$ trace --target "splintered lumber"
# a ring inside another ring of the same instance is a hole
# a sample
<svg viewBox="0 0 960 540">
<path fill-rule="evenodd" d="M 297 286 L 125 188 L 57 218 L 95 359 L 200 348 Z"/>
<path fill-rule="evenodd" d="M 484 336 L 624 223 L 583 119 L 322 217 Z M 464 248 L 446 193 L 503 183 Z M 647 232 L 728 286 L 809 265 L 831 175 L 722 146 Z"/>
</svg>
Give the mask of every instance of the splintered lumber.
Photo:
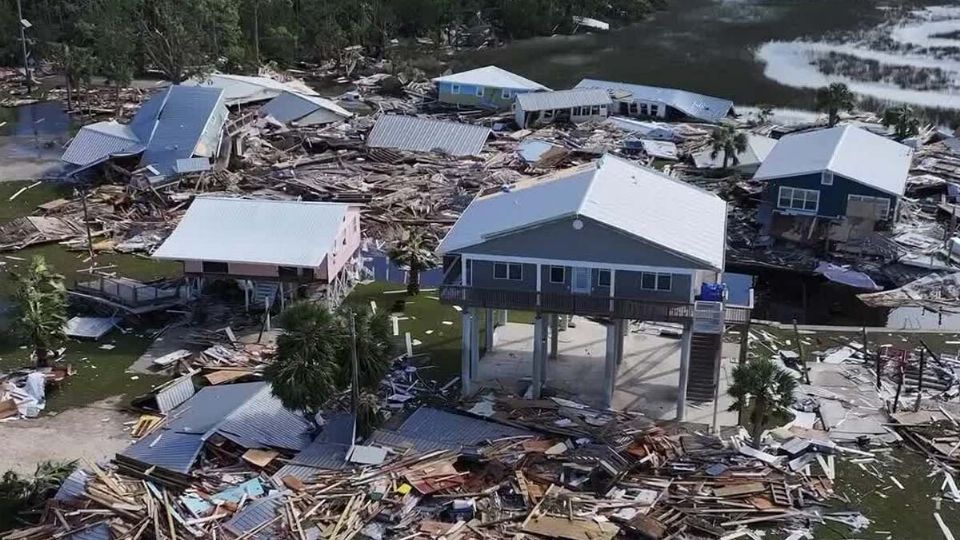
<svg viewBox="0 0 960 540">
<path fill-rule="evenodd" d="M 727 497 L 733 497 L 764 492 L 766 488 L 764 483 L 756 482 L 752 483 L 735 484 L 719 488 L 714 488 L 713 492 L 714 496 L 722 498 Z"/>
<path fill-rule="evenodd" d="M 522 531 L 551 538 L 564 538 L 570 540 L 609 540 L 615 537 L 621 529 L 612 523 L 562 518 L 545 515 L 539 515 L 533 517 L 524 524 Z"/>
</svg>

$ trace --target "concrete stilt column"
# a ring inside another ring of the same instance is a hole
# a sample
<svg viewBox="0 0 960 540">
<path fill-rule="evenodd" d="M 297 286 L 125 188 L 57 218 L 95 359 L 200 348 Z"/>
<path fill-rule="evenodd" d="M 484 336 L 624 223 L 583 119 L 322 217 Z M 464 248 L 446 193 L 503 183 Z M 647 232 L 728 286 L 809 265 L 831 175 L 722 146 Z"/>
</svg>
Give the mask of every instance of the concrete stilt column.
<svg viewBox="0 0 960 540">
<path fill-rule="evenodd" d="M 509 311 L 507 310 L 502 310 L 500 314 L 500 319 L 498 323 L 498 326 L 505 326 L 508 322 Z"/>
<path fill-rule="evenodd" d="M 617 368 L 617 355 L 619 326 L 615 321 L 611 321 L 606 327 L 605 365 L 603 387 L 604 395 L 603 406 L 609 408 L 612 404 Z"/>
<path fill-rule="evenodd" d="M 684 324 L 683 334 L 681 340 L 681 354 L 680 371 L 677 401 L 677 421 L 682 421 L 685 419 L 687 392 L 690 368 L 690 359 L 692 332 L 692 328 L 690 324 Z"/>
<path fill-rule="evenodd" d="M 531 394 L 533 399 L 540 399 L 543 385 L 545 357 L 545 340 L 546 324 L 544 316 L 538 314 L 535 319 L 534 326 L 533 368 L 532 371 L 532 385 Z"/>
<path fill-rule="evenodd" d="M 550 341 L 549 358 L 556 360 L 558 356 L 558 345 L 559 323 L 559 318 L 563 316 L 561 315 L 554 314 L 550 316 Z"/>
<path fill-rule="evenodd" d="M 624 338 L 626 334 L 626 330 L 628 326 L 626 321 L 622 319 L 616 319 L 614 322 L 617 327 L 616 352 L 616 364 L 618 367 L 622 364 L 624 348 Z"/>
<path fill-rule="evenodd" d="M 541 370 L 540 375 L 541 385 L 546 387 L 547 380 L 548 366 L 547 361 L 549 354 L 550 318 L 553 316 L 549 315 L 543 318 L 543 327 L 541 349 L 541 359 L 540 366 Z"/>
<path fill-rule="evenodd" d="M 485 315 L 485 335 L 484 344 L 486 352 L 493 349 L 495 341 L 495 330 L 496 326 L 494 309 L 490 308 L 484 309 Z"/>
<path fill-rule="evenodd" d="M 468 309 L 464 309 L 461 316 L 462 322 L 461 364 L 461 379 L 462 395 L 465 397 L 472 393 L 472 379 L 470 362 L 472 354 L 470 350 L 471 342 L 471 331 L 470 327 L 472 320 Z"/>
<path fill-rule="evenodd" d="M 472 380 L 476 380 L 479 375 L 480 341 L 480 312 L 477 310 L 471 310 L 470 316 L 471 320 L 470 327 L 471 331 L 470 336 L 470 374 Z"/>
</svg>

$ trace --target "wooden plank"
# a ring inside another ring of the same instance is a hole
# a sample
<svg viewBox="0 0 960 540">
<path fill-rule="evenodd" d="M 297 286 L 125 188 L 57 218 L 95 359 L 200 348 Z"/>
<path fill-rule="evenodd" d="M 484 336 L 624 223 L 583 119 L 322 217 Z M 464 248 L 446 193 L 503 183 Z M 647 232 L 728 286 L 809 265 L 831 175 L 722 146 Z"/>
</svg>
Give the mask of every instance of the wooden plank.
<svg viewBox="0 0 960 540">
<path fill-rule="evenodd" d="M 248 449 L 242 456 L 243 459 L 249 463 L 257 467 L 262 468 L 266 467 L 272 461 L 279 456 L 279 452 L 271 450 L 255 449 Z"/>
<path fill-rule="evenodd" d="M 736 484 L 719 488 L 714 488 L 713 492 L 714 496 L 722 498 L 759 493 L 766 491 L 765 484 L 760 482 L 752 482 L 750 483 Z"/>
<path fill-rule="evenodd" d="M 620 528 L 612 523 L 570 519 L 544 515 L 540 515 L 532 518 L 524 524 L 523 531 L 533 534 L 537 534 L 552 538 L 563 538 L 569 540 L 611 540 L 620 532 Z"/>
</svg>

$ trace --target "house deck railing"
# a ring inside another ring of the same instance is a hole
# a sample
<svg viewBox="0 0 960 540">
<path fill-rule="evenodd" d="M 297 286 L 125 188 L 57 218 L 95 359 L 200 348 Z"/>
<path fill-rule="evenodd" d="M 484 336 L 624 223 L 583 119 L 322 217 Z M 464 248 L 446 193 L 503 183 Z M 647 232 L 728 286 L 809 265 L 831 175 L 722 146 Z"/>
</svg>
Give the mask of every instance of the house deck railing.
<svg viewBox="0 0 960 540">
<path fill-rule="evenodd" d="M 633 320 L 647 320 L 665 322 L 691 322 L 694 317 L 694 303 L 684 303 L 662 302 L 623 298 L 516 290 L 490 289 L 456 285 L 444 285 L 440 287 L 441 302 L 468 307 L 520 310 L 619 318 Z M 726 324 L 746 324 L 750 318 L 750 310 L 745 307 L 727 307 L 723 310 Z"/>
</svg>

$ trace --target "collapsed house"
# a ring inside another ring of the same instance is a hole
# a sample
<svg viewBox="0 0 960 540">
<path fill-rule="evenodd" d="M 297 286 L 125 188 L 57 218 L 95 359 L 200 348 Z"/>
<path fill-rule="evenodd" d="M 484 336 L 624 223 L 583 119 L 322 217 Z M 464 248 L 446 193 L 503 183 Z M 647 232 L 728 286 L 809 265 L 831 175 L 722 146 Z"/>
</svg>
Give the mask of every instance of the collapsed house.
<svg viewBox="0 0 960 540">
<path fill-rule="evenodd" d="M 341 121 L 350 118 L 353 114 L 329 99 L 317 96 L 287 91 L 283 91 L 261 108 L 261 115 L 272 119 L 277 122 L 294 126 L 319 126 Z"/>
<path fill-rule="evenodd" d="M 154 186 L 161 185 L 183 173 L 204 171 L 212 168 L 214 160 L 219 156 L 223 138 L 223 130 L 228 114 L 224 101 L 224 90 L 217 88 L 206 88 L 174 85 L 166 88 L 143 104 L 129 124 L 121 124 L 115 121 L 98 122 L 83 127 L 71 141 L 61 158 L 69 167 L 68 175 L 74 175 L 112 159 L 140 157 L 136 165 L 136 173 Z"/>
<path fill-rule="evenodd" d="M 735 157 L 726 158 L 731 169 L 744 174 L 754 174 L 776 145 L 777 140 L 757 134 L 749 133 L 745 135 L 747 141 L 746 148 L 741 152 L 737 152 Z M 690 155 L 697 169 L 723 169 L 725 157 L 723 152 L 718 152 L 715 156 L 710 148 Z"/>
<path fill-rule="evenodd" d="M 378 118 L 366 141 L 367 148 L 377 149 L 391 149 L 418 152 L 434 152 L 452 156 L 476 156 L 480 154 L 492 132 L 489 128 L 476 125 L 408 116 L 384 114 Z"/>
<path fill-rule="evenodd" d="M 235 280 L 244 292 L 246 306 L 275 306 L 278 296 L 281 307 L 289 299 L 301 296 L 321 297 L 336 303 L 348 292 L 349 284 L 357 271 L 361 236 L 359 207 L 343 203 L 335 203 L 204 197 L 195 200 L 175 230 L 153 254 L 154 259 L 182 261 L 184 274 L 192 280 L 196 289 L 201 290 L 205 280 Z"/>
<path fill-rule="evenodd" d="M 269 77 L 237 75 L 215 72 L 208 75 L 196 77 L 183 82 L 182 85 L 188 86 L 223 89 L 224 93 L 224 101 L 227 106 L 238 106 L 270 100 L 285 92 L 291 92 L 302 95 L 317 97 L 318 93 L 300 81 L 294 80 L 282 82 Z"/>
<path fill-rule="evenodd" d="M 877 228 L 891 223 L 896 219 L 898 202 L 903 195 L 911 162 L 912 150 L 906 146 L 857 127 L 847 125 L 786 136 L 780 139 L 754 175 L 764 186 L 758 218 L 766 234 L 796 240 L 816 242 L 827 239 L 841 244 L 869 238 Z"/>
<path fill-rule="evenodd" d="M 574 89 L 555 91 L 520 94 L 516 97 L 515 112 L 515 122 L 521 128 L 535 127 L 553 123 L 580 123 L 605 120 L 610 112 L 611 102 L 609 95 L 604 90 L 588 89 Z"/>
<path fill-rule="evenodd" d="M 438 77 L 431 80 L 437 87 L 438 99 L 441 103 L 479 107 L 487 109 L 504 110 L 512 108 L 516 95 L 530 92 L 549 91 L 548 87 L 495 66 L 487 66 L 466 71 Z"/>
<path fill-rule="evenodd" d="M 682 120 L 696 120 L 715 123 L 719 122 L 733 113 L 733 101 L 682 90 L 592 79 L 583 79 L 576 85 L 576 89 L 601 89 L 608 92 L 613 101 L 611 113 L 623 116 L 664 118 L 671 121 Z"/>
<path fill-rule="evenodd" d="M 463 307 L 463 333 L 461 378 L 463 391 L 469 394 L 480 367 L 479 320 L 485 318 L 487 328 L 493 328 L 494 309 L 516 309 L 535 312 L 532 397 L 539 399 L 546 375 L 546 359 L 557 355 L 558 316 L 575 315 L 605 319 L 607 335 L 603 405 L 611 403 L 617 371 L 623 357 L 624 327 L 629 320 L 648 320 L 683 324 L 683 344 L 677 402 L 678 416 L 683 417 L 687 395 L 710 402 L 717 384 L 716 371 L 724 323 L 747 322 L 750 310 L 724 309 L 720 297 L 705 297 L 698 303 L 701 290 L 719 283 L 724 264 L 726 203 L 715 195 L 655 171 L 608 154 L 598 161 L 499 189 L 483 191 L 471 203 L 437 248 L 444 258 L 444 276 L 440 300 Z M 488 352 L 493 344 L 493 332 L 485 333 Z"/>
</svg>

